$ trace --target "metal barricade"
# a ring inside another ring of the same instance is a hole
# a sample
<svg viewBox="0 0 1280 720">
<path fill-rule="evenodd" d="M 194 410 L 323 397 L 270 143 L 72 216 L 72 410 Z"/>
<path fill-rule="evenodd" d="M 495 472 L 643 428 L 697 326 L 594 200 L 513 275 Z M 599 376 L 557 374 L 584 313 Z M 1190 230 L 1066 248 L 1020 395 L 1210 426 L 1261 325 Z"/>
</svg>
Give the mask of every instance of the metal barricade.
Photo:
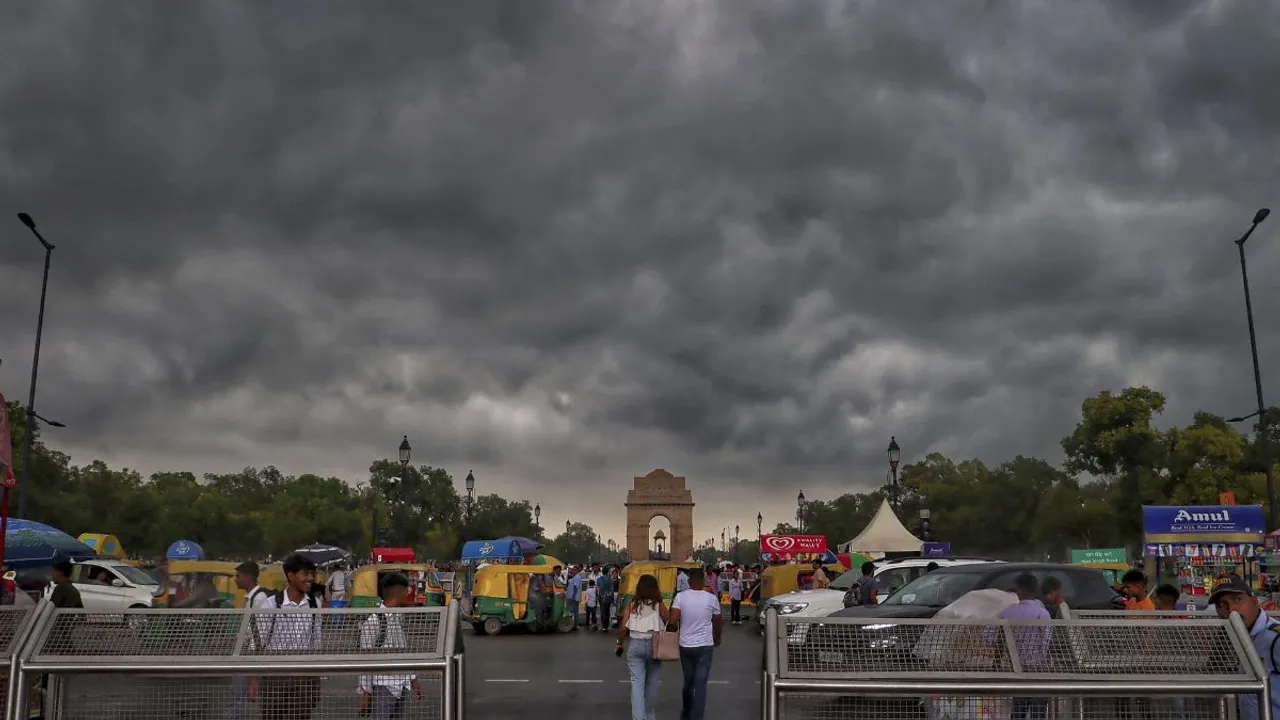
<svg viewBox="0 0 1280 720">
<path fill-rule="evenodd" d="M 767 720 L 925 720 L 1038 717 L 1095 720 L 1163 718 L 1189 720 L 1236 717 L 1236 700 L 1258 702 L 1263 720 L 1271 720 L 1268 678 L 1239 616 L 1224 620 L 1211 617 L 1193 622 L 1133 617 L 1098 620 L 990 621 L 878 618 L 807 618 L 780 616 L 772 609 L 767 614 L 762 681 L 762 716 Z"/>
<path fill-rule="evenodd" d="M 4 692 L 4 702 L 6 708 L 13 694 L 13 690 L 21 681 L 17 672 L 17 657 L 26 644 L 33 628 L 41 615 L 51 610 L 51 604 L 42 600 L 39 604 L 25 607 L 9 606 L 0 606 L 0 644 L 4 649 L 0 661 L 4 666 L 5 677 Z"/>
<path fill-rule="evenodd" d="M 307 716 L 316 720 L 347 720 L 373 711 L 373 717 L 392 717 L 382 710 L 395 708 L 395 717 L 411 720 L 464 720 L 462 692 L 463 661 L 457 604 L 446 607 L 237 610 L 140 609 L 109 613 L 72 609 L 52 609 L 38 614 L 10 675 L 16 680 L 8 707 L 7 718 L 25 718 L 32 681 L 45 685 L 44 717 L 68 720 L 175 720 L 189 718 L 290 718 Z"/>
</svg>

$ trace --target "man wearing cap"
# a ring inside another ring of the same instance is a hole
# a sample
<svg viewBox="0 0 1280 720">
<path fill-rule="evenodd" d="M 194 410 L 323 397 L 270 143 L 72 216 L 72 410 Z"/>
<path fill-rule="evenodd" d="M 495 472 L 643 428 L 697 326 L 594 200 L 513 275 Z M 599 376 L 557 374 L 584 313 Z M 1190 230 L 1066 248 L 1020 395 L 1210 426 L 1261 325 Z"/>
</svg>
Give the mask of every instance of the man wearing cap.
<svg viewBox="0 0 1280 720">
<path fill-rule="evenodd" d="M 1237 576 L 1232 576 L 1217 585 L 1209 599 L 1210 606 L 1216 608 L 1219 618 L 1227 619 L 1233 612 L 1239 614 L 1252 639 L 1252 643 L 1266 670 L 1271 684 L 1271 703 L 1273 716 L 1280 712 L 1280 685 L 1277 681 L 1276 653 L 1280 650 L 1276 643 L 1280 638 L 1280 622 L 1272 619 L 1262 611 L 1257 598 L 1248 584 Z M 1260 716 L 1256 696 L 1240 696 L 1240 716 L 1242 720 L 1257 720 Z"/>
</svg>

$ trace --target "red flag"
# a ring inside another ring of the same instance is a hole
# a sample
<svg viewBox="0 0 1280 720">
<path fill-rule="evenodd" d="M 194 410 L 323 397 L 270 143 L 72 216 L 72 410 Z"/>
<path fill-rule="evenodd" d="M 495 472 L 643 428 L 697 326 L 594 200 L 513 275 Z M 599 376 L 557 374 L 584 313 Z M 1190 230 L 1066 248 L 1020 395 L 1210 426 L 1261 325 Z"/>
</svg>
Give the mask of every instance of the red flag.
<svg viewBox="0 0 1280 720">
<path fill-rule="evenodd" d="M 13 470 L 11 431 L 8 418 L 7 405 L 4 396 L 0 393 L 0 406 L 4 406 L 4 413 L 0 415 L 0 485 L 7 487 L 13 487 L 15 483 L 15 476 Z"/>
</svg>

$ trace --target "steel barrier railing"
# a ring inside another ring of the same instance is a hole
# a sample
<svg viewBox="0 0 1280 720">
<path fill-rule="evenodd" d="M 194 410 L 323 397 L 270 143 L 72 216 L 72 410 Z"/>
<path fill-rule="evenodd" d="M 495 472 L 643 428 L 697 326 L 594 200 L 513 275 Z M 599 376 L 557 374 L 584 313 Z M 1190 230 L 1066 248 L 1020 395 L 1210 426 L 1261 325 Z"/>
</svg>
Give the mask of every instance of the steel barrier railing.
<svg viewBox="0 0 1280 720">
<path fill-rule="evenodd" d="M 32 630 L 41 615 L 51 610 L 51 606 L 45 601 L 35 605 L 26 607 L 8 606 L 0 606 L 0 646 L 3 650 L 0 660 L 4 667 L 5 678 L 4 691 L 4 705 L 6 712 L 15 687 L 19 684 L 16 659 L 27 643 Z"/>
<path fill-rule="evenodd" d="M 876 618 L 807 618 L 780 616 L 770 609 L 766 622 L 762 680 L 762 717 L 768 720 L 831 720 L 856 717 L 871 720 L 928 720 L 1021 716 L 1099 720 L 1117 718 L 1235 718 L 1237 698 L 1256 701 L 1262 709 L 1259 718 L 1271 720 L 1268 678 L 1238 615 L 1225 620 L 1212 617 L 1185 624 L 1169 619 L 1126 617 L 1098 620 L 1002 621 Z"/>
<path fill-rule="evenodd" d="M 44 685 L 44 718 L 100 720 L 206 718 L 309 717 L 318 720 L 355 718 L 366 710 L 366 689 L 374 709 L 395 705 L 404 720 L 464 720 L 463 676 L 464 668 L 457 603 L 438 608 L 368 608 L 260 610 L 221 610 L 137 609 L 111 613 L 41 607 L 11 665 L 11 690 L 5 717 L 25 720 L 32 686 Z"/>
</svg>

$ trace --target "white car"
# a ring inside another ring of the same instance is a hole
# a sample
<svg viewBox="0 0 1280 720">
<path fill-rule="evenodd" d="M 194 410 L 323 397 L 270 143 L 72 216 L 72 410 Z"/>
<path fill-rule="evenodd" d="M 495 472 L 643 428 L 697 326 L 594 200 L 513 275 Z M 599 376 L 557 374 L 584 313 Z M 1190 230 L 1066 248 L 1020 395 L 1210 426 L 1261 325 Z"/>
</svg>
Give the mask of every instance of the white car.
<svg viewBox="0 0 1280 720">
<path fill-rule="evenodd" d="M 802 590 L 773 597 L 763 603 L 758 614 L 760 629 L 764 633 L 766 609 L 776 607 L 779 615 L 790 615 L 802 617 L 825 617 L 844 608 L 843 598 L 861 576 L 861 568 L 857 567 L 841 575 L 833 581 L 827 589 Z M 876 568 L 874 574 L 879 602 L 882 602 L 900 588 L 924 574 L 931 562 L 941 567 L 993 561 L 986 559 L 945 558 L 941 559 L 909 557 L 874 562 Z"/>
<path fill-rule="evenodd" d="M 133 608 L 149 608 L 154 606 L 155 600 L 162 594 L 162 587 L 156 579 L 139 569 L 118 561 L 101 559 L 83 561 L 73 565 L 71 581 L 80 594 L 84 607 L 90 610 L 115 611 Z M 52 583 L 45 591 L 45 597 L 52 593 Z M 106 580 L 92 579 L 95 575 Z"/>
</svg>

